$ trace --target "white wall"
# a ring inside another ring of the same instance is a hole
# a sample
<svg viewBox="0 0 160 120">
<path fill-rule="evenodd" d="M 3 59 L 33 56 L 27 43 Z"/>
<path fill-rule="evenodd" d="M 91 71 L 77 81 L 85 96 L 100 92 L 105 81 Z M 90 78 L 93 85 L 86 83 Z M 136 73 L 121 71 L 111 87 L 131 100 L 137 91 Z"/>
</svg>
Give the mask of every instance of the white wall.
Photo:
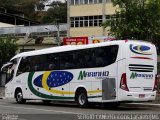
<svg viewBox="0 0 160 120">
<path fill-rule="evenodd" d="M 13 27 L 15 25 L 9 24 L 8 24 L 0 22 L 0 28 L 5 27 Z"/>
</svg>

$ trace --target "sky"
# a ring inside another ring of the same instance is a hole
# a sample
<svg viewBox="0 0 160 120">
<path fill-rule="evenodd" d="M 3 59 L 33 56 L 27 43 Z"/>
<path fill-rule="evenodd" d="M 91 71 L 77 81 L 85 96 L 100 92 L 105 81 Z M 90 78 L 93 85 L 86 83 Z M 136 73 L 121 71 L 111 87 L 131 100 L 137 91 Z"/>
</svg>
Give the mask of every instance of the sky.
<svg viewBox="0 0 160 120">
<path fill-rule="evenodd" d="M 55 1 L 60 1 L 64 2 L 66 0 L 50 0 L 50 2 Z"/>
<path fill-rule="evenodd" d="M 51 3 L 53 2 L 51 1 L 60 1 L 64 2 L 66 0 L 50 0 L 45 4 L 47 5 Z M 45 10 L 48 10 L 49 7 L 47 6 L 46 5 Z"/>
</svg>

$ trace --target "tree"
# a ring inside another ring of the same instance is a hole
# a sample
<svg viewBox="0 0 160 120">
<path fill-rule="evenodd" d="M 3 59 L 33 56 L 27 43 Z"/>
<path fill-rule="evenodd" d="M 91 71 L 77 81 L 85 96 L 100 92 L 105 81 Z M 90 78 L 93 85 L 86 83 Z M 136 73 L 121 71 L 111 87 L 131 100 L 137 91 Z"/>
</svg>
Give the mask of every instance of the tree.
<svg viewBox="0 0 160 120">
<path fill-rule="evenodd" d="M 9 38 L 0 38 L 0 66 L 1 66 L 6 62 L 10 60 L 12 56 L 13 57 L 14 56 L 16 51 L 17 51 L 18 47 L 16 43 L 17 39 L 15 38 L 7 37 Z"/>
<path fill-rule="evenodd" d="M 153 40 L 157 45 L 157 41 L 160 37 L 160 0 L 112 0 L 114 6 L 118 8 L 117 9 L 114 16 L 109 20 L 102 24 L 103 27 L 110 27 L 109 32 L 109 34 L 114 36 L 118 38 L 119 39 L 126 39 L 124 38 L 132 39 L 149 40 Z"/>
<path fill-rule="evenodd" d="M 67 23 L 67 1 L 65 2 L 57 1 L 53 1 L 50 6 L 50 7 L 41 19 L 41 21 L 40 19 L 41 23 L 52 23 L 54 24 L 58 19 L 59 21 L 57 22 L 62 23 Z"/>
<path fill-rule="evenodd" d="M 24 12 L 25 16 L 26 17 L 33 20 L 36 20 L 35 11 L 35 6 L 37 6 L 38 10 L 40 10 L 44 9 L 44 5 L 46 1 L 49 1 L 47 0 L 0 0 L 0 7 L 2 7 L 15 10 Z"/>
</svg>

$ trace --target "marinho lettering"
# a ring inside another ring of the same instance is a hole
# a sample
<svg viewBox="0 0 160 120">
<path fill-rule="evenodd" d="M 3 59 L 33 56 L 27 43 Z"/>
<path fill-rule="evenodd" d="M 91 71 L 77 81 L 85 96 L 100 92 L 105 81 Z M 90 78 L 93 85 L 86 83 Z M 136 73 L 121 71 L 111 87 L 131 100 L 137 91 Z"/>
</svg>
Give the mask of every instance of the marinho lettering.
<svg viewBox="0 0 160 120">
<path fill-rule="evenodd" d="M 78 80 L 82 80 L 86 78 L 87 77 L 92 77 L 101 78 L 109 76 L 109 71 L 104 71 L 96 72 L 92 72 L 80 71 L 78 78 Z"/>
<path fill-rule="evenodd" d="M 139 77 L 147 79 L 152 79 L 153 78 L 153 74 L 141 74 L 134 72 L 133 71 L 130 77 L 130 79 L 141 78 Z"/>
</svg>

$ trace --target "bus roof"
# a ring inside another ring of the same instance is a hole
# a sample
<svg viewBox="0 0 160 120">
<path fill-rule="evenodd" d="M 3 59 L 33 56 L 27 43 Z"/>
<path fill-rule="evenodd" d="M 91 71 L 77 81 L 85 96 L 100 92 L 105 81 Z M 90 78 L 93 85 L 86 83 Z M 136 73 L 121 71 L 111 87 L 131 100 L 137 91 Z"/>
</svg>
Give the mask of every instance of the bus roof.
<svg viewBox="0 0 160 120">
<path fill-rule="evenodd" d="M 89 48 L 102 46 L 111 45 L 115 45 L 115 44 L 117 45 L 122 44 L 129 41 L 130 42 L 145 42 L 145 41 L 129 40 L 118 40 L 114 41 L 111 41 L 99 43 L 94 44 L 80 45 L 72 45 L 60 46 L 48 48 L 43 49 L 39 50 L 37 50 L 26 52 L 20 53 L 16 55 L 12 58 L 10 59 L 12 60 L 16 58 L 23 57 L 38 55 L 45 54 L 53 53 L 62 52 L 74 50 Z"/>
</svg>

